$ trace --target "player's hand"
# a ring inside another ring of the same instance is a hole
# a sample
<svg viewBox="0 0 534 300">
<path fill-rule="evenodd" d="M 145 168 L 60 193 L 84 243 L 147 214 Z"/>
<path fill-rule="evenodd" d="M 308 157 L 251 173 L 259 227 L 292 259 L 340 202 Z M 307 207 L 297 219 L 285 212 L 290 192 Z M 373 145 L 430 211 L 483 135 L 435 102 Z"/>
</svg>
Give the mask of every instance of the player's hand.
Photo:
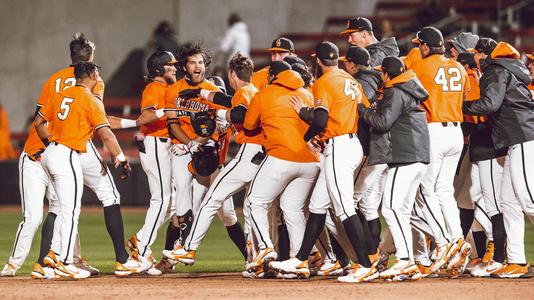
<svg viewBox="0 0 534 300">
<path fill-rule="evenodd" d="M 189 151 L 188 147 L 184 144 L 174 144 L 169 148 L 169 152 L 171 155 L 178 156 L 182 156 L 188 153 Z"/>
<path fill-rule="evenodd" d="M 196 89 L 188 89 L 182 90 L 179 94 L 179 98 L 185 99 L 196 98 L 200 97 L 200 88 Z"/>
<path fill-rule="evenodd" d="M 202 144 L 197 141 L 193 139 L 187 145 L 188 149 L 191 154 L 202 151 L 202 147 L 201 146 Z"/>
<path fill-rule="evenodd" d="M 120 177 L 121 179 L 125 179 L 129 177 L 131 174 L 131 168 L 127 159 L 123 161 L 122 162 L 117 160 L 115 162 L 115 168 L 119 168 L 121 169 L 121 173 Z"/>
<path fill-rule="evenodd" d="M 297 114 L 299 114 L 301 109 L 306 106 L 302 100 L 297 96 L 291 96 L 289 100 L 289 102 L 290 106 L 294 109 Z"/>
<path fill-rule="evenodd" d="M 313 152 L 321 153 L 324 149 L 324 143 L 317 138 L 315 137 L 311 139 L 306 143 L 310 151 Z"/>
<path fill-rule="evenodd" d="M 216 129 L 218 133 L 226 133 L 230 125 L 230 124 L 226 119 L 220 118 L 218 115 L 216 118 L 216 125 L 217 129 Z"/>
</svg>

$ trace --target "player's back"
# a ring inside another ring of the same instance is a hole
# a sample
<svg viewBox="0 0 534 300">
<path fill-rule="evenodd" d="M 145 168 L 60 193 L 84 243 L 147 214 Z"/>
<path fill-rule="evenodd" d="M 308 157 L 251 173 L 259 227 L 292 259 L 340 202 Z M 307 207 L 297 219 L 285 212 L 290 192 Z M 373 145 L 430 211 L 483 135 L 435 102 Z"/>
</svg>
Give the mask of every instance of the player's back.
<svg viewBox="0 0 534 300">
<path fill-rule="evenodd" d="M 252 79 L 251 80 L 253 85 L 259 90 L 260 90 L 266 87 L 268 83 L 269 77 L 269 67 L 267 66 L 253 73 Z"/>
<path fill-rule="evenodd" d="M 351 133 L 356 133 L 357 129 L 358 114 L 357 110 L 358 100 L 364 97 L 360 84 L 348 73 L 340 69 L 334 69 L 323 74 L 313 85 L 313 95 L 316 108 L 321 107 L 325 108 L 328 112 L 328 122 L 325 130 L 322 135 L 321 139 L 326 140 L 333 137 Z"/>
<path fill-rule="evenodd" d="M 434 54 L 414 63 L 411 68 L 415 73 L 429 94 L 429 98 L 421 104 L 427 115 L 427 122 L 462 122 L 463 118 L 462 107 L 464 95 L 470 88 L 468 77 L 464 67 L 453 59 L 447 58 L 439 54 Z"/>
<path fill-rule="evenodd" d="M 168 86 L 167 84 L 162 82 L 157 81 L 153 81 L 148 83 L 143 91 L 141 105 L 141 110 L 152 109 L 160 109 L 165 107 L 164 99 L 166 90 Z M 166 118 L 165 116 L 157 120 L 141 126 L 141 132 L 146 136 L 165 137 L 169 137 L 166 122 Z"/>
<path fill-rule="evenodd" d="M 50 141 L 59 143 L 79 152 L 86 152 L 86 145 L 95 130 L 101 127 L 109 125 L 105 116 L 103 105 L 86 87 L 81 86 L 70 87 L 55 95 L 50 99 L 48 104 L 43 105 L 39 113 L 49 122 Z"/>
<path fill-rule="evenodd" d="M 249 83 L 236 90 L 232 99 L 232 108 L 242 105 L 248 109 L 251 101 L 258 91 L 258 89 L 251 83 Z M 262 145 L 264 141 L 263 133 L 258 134 L 254 136 L 248 136 L 244 134 L 243 130 L 238 130 L 237 136 L 236 134 L 235 138 L 235 142 L 239 144 L 249 143 Z"/>
</svg>

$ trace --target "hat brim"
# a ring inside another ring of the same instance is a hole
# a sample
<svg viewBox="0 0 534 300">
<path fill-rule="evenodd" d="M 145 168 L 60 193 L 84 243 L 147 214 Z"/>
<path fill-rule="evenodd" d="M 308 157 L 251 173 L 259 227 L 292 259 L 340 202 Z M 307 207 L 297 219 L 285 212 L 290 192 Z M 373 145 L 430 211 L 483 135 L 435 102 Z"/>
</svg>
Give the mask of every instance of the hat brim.
<svg viewBox="0 0 534 300">
<path fill-rule="evenodd" d="M 274 52 L 291 52 L 293 51 L 284 48 L 276 47 L 271 47 L 273 48 L 268 48 L 267 51 Z"/>
<path fill-rule="evenodd" d="M 354 32 L 357 32 L 362 31 L 364 30 L 352 29 L 347 29 L 341 32 L 339 33 L 343 35 L 347 34 L 350 34 Z"/>
<path fill-rule="evenodd" d="M 411 40 L 412 44 L 417 45 L 421 44 L 421 39 L 420 41 L 417 37 L 415 38 L 414 38 Z"/>
<path fill-rule="evenodd" d="M 346 56 L 342 56 L 337 60 L 344 62 L 349 62 L 349 60 Z"/>
<path fill-rule="evenodd" d="M 526 54 L 526 57 L 531 60 L 534 60 L 534 54 Z"/>
<path fill-rule="evenodd" d="M 383 72 L 383 69 L 381 65 L 379 65 L 372 68 L 380 72 Z"/>
</svg>

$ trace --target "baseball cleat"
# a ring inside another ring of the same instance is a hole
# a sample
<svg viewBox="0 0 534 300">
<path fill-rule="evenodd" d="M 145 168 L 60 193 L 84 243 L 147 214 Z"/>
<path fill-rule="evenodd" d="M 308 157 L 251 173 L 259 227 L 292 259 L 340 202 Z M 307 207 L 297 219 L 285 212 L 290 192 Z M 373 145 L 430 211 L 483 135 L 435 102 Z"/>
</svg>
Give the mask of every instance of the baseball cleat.
<svg viewBox="0 0 534 300">
<path fill-rule="evenodd" d="M 55 274 L 61 277 L 63 277 L 75 279 L 82 279 L 87 278 L 91 276 L 90 272 L 79 268 L 77 267 L 73 264 L 64 265 L 62 262 L 58 262 L 54 270 Z"/>
<path fill-rule="evenodd" d="M 451 259 L 447 267 L 447 271 L 450 278 L 454 279 L 460 277 L 464 272 L 466 268 L 469 261 L 469 256 L 472 250 L 471 245 L 467 242 L 463 242 L 460 249 Z"/>
<path fill-rule="evenodd" d="M 247 262 L 246 269 L 249 270 L 254 269 L 265 263 L 268 264 L 272 261 L 277 259 L 277 253 L 271 248 L 267 248 L 263 249 L 260 249 L 256 256 L 254 258 L 252 262 L 248 263 Z"/>
<path fill-rule="evenodd" d="M 50 250 L 43 260 L 44 264 L 49 267 L 54 268 L 59 262 L 58 254 L 51 250 Z"/>
<path fill-rule="evenodd" d="M 389 254 L 388 254 L 384 252 L 380 252 L 380 257 L 376 265 L 378 271 L 382 271 L 386 270 L 388 265 L 389 259 Z"/>
<path fill-rule="evenodd" d="M 436 258 L 431 268 L 431 273 L 435 273 L 439 271 L 447 262 L 448 260 L 448 253 L 450 252 L 451 248 L 454 244 L 452 242 L 442 246 L 437 246 L 435 250 L 435 254 Z"/>
<path fill-rule="evenodd" d="M 115 270 L 114 274 L 119 277 L 127 276 L 133 274 L 137 274 L 147 270 L 152 266 L 152 261 L 146 257 L 143 263 L 137 252 L 133 252 L 130 256 L 125 263 L 115 262 Z"/>
<path fill-rule="evenodd" d="M 49 267 L 44 267 L 39 264 L 40 263 L 35 263 L 33 267 L 33 269 L 31 273 L 31 278 L 36 279 L 54 279 L 55 277 L 54 269 L 53 269 Z"/>
<path fill-rule="evenodd" d="M 337 281 L 345 283 L 359 283 L 369 281 L 376 277 L 375 274 L 378 273 L 376 269 L 377 268 L 372 267 L 368 268 L 362 266 L 358 264 L 356 264 L 353 268 L 351 273 L 347 275 L 338 277 Z"/>
<path fill-rule="evenodd" d="M 136 234 L 135 234 L 129 238 L 127 242 L 127 247 L 133 252 L 138 250 L 138 244 L 139 240 L 137 238 Z"/>
<path fill-rule="evenodd" d="M 502 268 L 503 264 L 499 262 L 493 260 L 488 261 L 490 262 L 484 263 L 479 267 L 472 270 L 471 275 L 471 276 L 476 277 L 490 277 L 491 274 L 496 271 Z"/>
<path fill-rule="evenodd" d="M 470 274 L 472 271 L 473 270 L 482 263 L 482 260 L 479 258 L 474 258 L 468 263 L 465 269 L 465 272 Z"/>
<path fill-rule="evenodd" d="M 302 261 L 294 257 L 284 261 L 273 261 L 268 264 L 273 269 L 285 275 L 288 274 L 293 274 L 300 278 L 306 279 L 310 277 L 310 271 L 308 265 L 308 261 Z"/>
<path fill-rule="evenodd" d="M 375 254 L 368 255 L 369 258 L 373 267 L 377 268 L 377 267 L 380 262 L 381 256 L 381 252 L 378 248 Z"/>
<path fill-rule="evenodd" d="M 308 265 L 310 270 L 310 274 L 312 275 L 316 275 L 318 270 L 320 269 L 323 264 L 324 263 L 320 253 L 318 252 L 320 251 L 314 251 L 308 258 Z"/>
<path fill-rule="evenodd" d="M 429 277 L 429 278 L 433 278 L 438 277 L 438 276 L 436 272 L 432 272 L 432 269 L 433 265 L 431 264 L 430 266 L 426 266 L 418 262 L 416 262 L 416 265 L 418 269 L 421 274 L 422 278 Z"/>
<path fill-rule="evenodd" d="M 420 273 L 418 268 L 412 260 L 397 260 L 391 267 L 384 271 L 379 273 L 379 277 L 382 279 L 393 279 L 396 277 L 408 279 L 409 278 L 416 273 Z M 399 276 L 403 274 L 405 276 Z M 403 280 L 405 279 L 400 279 Z"/>
<path fill-rule="evenodd" d="M 174 261 L 166 257 L 164 257 L 153 267 L 158 270 L 163 274 L 172 273 L 174 269 L 174 267 L 177 263 L 177 261 Z M 150 270 L 153 268 L 149 269 Z"/>
<path fill-rule="evenodd" d="M 489 241 L 487 246 L 486 251 L 481 261 L 485 263 L 488 262 L 492 259 L 493 259 L 494 252 L 494 248 L 495 246 L 493 241 Z"/>
<path fill-rule="evenodd" d="M 340 261 L 325 260 L 323 264 L 319 270 L 317 271 L 317 275 L 320 276 L 339 276 L 343 275 L 344 271 L 342 267 L 339 262 Z"/>
<path fill-rule="evenodd" d="M 0 277 L 14 277 L 18 268 L 14 265 L 10 263 L 7 263 L 4 267 L 0 273 Z"/>
<path fill-rule="evenodd" d="M 163 255 L 168 258 L 172 260 L 178 261 L 184 264 L 185 265 L 193 265 L 195 262 L 195 257 L 196 251 L 194 250 L 187 251 L 183 246 L 179 245 L 178 245 L 172 250 L 163 250 Z"/>
<path fill-rule="evenodd" d="M 90 272 L 91 276 L 96 276 L 100 274 L 100 271 L 96 268 L 92 266 L 87 263 L 86 259 L 85 259 L 81 257 L 74 257 L 74 265 L 79 268 L 86 271 Z"/>
<path fill-rule="evenodd" d="M 490 274 L 491 277 L 496 278 L 532 278 L 533 274 L 529 264 L 528 263 L 524 266 L 522 266 L 518 264 L 506 264 L 504 265 L 499 269 Z"/>
<path fill-rule="evenodd" d="M 265 276 L 263 265 L 262 265 L 253 270 L 246 270 L 242 271 L 242 276 L 245 278 L 257 279 L 261 279 L 264 278 L 264 274 Z"/>
</svg>

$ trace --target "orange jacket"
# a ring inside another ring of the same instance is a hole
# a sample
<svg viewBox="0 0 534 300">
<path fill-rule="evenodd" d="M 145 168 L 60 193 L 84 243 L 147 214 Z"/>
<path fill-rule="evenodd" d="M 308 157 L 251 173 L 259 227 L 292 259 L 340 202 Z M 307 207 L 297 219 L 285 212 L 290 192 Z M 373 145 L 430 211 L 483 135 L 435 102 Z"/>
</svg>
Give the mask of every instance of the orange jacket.
<svg viewBox="0 0 534 300">
<path fill-rule="evenodd" d="M 251 83 L 259 90 L 262 90 L 269 82 L 268 83 L 269 75 L 269 68 L 268 66 L 259 70 L 253 74 Z"/>
</svg>

